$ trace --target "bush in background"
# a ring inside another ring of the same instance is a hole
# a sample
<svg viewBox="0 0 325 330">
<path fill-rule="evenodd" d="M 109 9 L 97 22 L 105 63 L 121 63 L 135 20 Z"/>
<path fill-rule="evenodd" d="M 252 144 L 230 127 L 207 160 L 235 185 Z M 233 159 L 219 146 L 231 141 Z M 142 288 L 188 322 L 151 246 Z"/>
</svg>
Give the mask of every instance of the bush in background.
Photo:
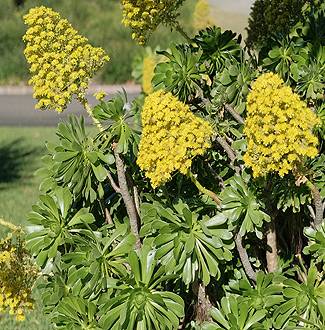
<svg viewBox="0 0 325 330">
<path fill-rule="evenodd" d="M 10 0 L 1 0 L 0 3 L 1 5 L 0 16 L 0 83 L 6 82 L 7 83 L 16 83 L 23 79 L 26 80 L 28 76 L 27 66 L 23 54 L 23 44 L 22 37 L 24 29 L 24 25 L 21 18 L 21 14 L 16 7 L 14 1 Z"/>
<path fill-rule="evenodd" d="M 252 7 L 249 20 L 247 44 L 250 48 L 260 49 L 268 45 L 273 44 L 276 35 L 283 37 L 288 34 L 290 30 L 302 17 L 302 8 L 306 0 L 256 0 Z"/>
</svg>

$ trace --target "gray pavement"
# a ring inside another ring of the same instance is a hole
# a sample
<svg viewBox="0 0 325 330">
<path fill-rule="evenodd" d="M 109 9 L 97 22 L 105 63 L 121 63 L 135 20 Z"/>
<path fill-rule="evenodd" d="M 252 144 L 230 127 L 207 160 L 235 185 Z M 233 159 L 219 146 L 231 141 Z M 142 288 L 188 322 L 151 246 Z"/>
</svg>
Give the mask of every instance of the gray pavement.
<svg viewBox="0 0 325 330">
<path fill-rule="evenodd" d="M 90 123 L 90 121 L 84 110 L 77 101 L 73 101 L 65 111 L 59 114 L 55 111 L 46 111 L 34 110 L 35 102 L 33 99 L 31 94 L 27 93 L 14 94 L 12 93 L 5 95 L 0 93 L 0 126 L 56 126 L 61 121 L 65 119 L 71 114 L 84 115 L 86 123 Z M 131 100 L 139 93 L 135 90 L 133 90 L 128 93 L 128 99 Z M 96 101 L 93 97 L 89 97 L 89 102 L 93 105 Z M 116 93 L 112 92 L 108 94 L 109 98 Z"/>
</svg>

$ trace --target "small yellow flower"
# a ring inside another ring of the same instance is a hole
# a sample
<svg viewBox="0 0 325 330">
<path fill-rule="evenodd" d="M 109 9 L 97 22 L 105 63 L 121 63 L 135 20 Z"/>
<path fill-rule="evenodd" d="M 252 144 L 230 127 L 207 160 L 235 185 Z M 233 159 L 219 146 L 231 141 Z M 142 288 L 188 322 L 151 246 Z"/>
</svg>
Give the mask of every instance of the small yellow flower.
<svg viewBox="0 0 325 330">
<path fill-rule="evenodd" d="M 16 315 L 16 320 L 19 321 L 24 321 L 25 319 L 25 315 L 23 314 L 20 314 Z"/>
<path fill-rule="evenodd" d="M 103 91 L 98 91 L 100 92 L 96 92 L 94 95 L 94 96 L 96 99 L 96 100 L 100 101 L 104 99 L 105 98 L 107 94 Z"/>
</svg>

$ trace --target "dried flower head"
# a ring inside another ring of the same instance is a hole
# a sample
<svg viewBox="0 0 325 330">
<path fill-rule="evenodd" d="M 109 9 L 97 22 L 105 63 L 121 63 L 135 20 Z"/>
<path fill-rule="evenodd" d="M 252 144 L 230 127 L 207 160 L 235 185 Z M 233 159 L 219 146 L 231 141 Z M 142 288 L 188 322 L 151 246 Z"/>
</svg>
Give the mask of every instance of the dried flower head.
<svg viewBox="0 0 325 330">
<path fill-rule="evenodd" d="M 175 171 L 179 171 L 183 174 L 187 174 L 192 164 L 192 160 L 195 156 L 204 154 L 205 150 L 210 147 L 213 130 L 210 124 L 203 119 L 198 117 L 191 112 L 189 106 L 180 101 L 170 93 L 166 93 L 163 91 L 158 91 L 151 94 L 146 98 L 142 112 L 142 120 L 143 130 L 139 148 L 139 153 L 137 163 L 151 181 L 153 188 L 161 185 L 170 180 L 171 176 Z"/>
<path fill-rule="evenodd" d="M 31 9 L 28 14 L 24 16 L 24 22 L 29 26 L 23 39 L 26 43 L 26 47 L 24 53 L 30 66 L 30 71 L 33 75 L 29 82 L 34 88 L 34 96 L 38 101 L 36 108 L 43 109 L 54 109 L 60 112 L 63 111 L 71 100 L 73 95 L 83 97 L 87 88 L 90 80 L 109 58 L 103 49 L 94 47 L 88 44 L 88 40 L 77 32 L 66 19 L 61 18 L 60 14 L 49 8 L 42 6 Z"/>
<path fill-rule="evenodd" d="M 318 153 L 317 149 L 318 139 L 313 133 L 313 127 L 321 122 L 311 109 L 292 91 L 290 87 L 285 85 L 283 80 L 277 75 L 273 73 L 267 73 L 260 76 L 253 85 L 247 101 L 247 110 L 248 114 L 245 124 L 244 132 L 247 137 L 248 146 L 247 151 L 243 158 L 247 166 L 252 168 L 254 177 L 262 176 L 270 172 L 277 172 L 281 177 L 293 170 L 295 170 L 305 157 L 314 158 Z"/>
</svg>

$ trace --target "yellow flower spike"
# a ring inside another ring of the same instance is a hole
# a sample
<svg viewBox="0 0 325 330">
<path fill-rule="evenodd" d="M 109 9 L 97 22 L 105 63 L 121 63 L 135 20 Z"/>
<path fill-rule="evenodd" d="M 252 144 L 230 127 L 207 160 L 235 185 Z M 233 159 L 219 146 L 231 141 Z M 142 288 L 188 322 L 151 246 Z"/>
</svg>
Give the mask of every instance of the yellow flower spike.
<svg viewBox="0 0 325 330">
<path fill-rule="evenodd" d="M 142 87 L 143 91 L 145 94 L 149 94 L 153 92 L 152 81 L 152 79 L 154 75 L 154 70 L 157 63 L 156 58 L 154 55 L 149 55 L 144 58 L 143 63 L 143 68 Z"/>
<path fill-rule="evenodd" d="M 73 96 L 84 95 L 90 80 L 95 74 L 109 59 L 102 48 L 93 47 L 88 42 L 87 38 L 79 35 L 66 19 L 62 19 L 60 14 L 49 8 L 43 6 L 30 9 L 28 14 L 24 16 L 24 22 L 29 26 L 23 38 L 26 44 L 24 53 L 27 61 L 30 65 L 30 71 L 33 75 L 29 82 L 34 87 L 34 95 L 38 101 L 36 108 L 43 109 L 54 109 L 60 112 L 64 110 L 71 101 Z"/>
<path fill-rule="evenodd" d="M 131 28 L 132 32 L 132 39 L 136 40 L 140 45 L 144 45 L 148 39 L 151 33 L 157 28 L 160 23 L 170 19 L 176 14 L 172 13 L 181 5 L 183 1 L 177 0 L 121 0 L 123 8 L 123 16 L 122 23 L 126 26 Z"/>
<path fill-rule="evenodd" d="M 248 144 L 247 151 L 243 158 L 246 165 L 252 168 L 254 177 L 263 176 L 270 172 L 278 172 L 279 176 L 283 176 L 296 168 L 303 160 L 306 157 L 314 158 L 317 154 L 317 145 L 318 141 L 312 132 L 314 126 L 320 123 L 319 119 L 295 93 L 284 82 L 279 76 L 273 73 L 267 73 L 262 75 L 256 80 L 252 86 L 252 90 L 248 96 L 247 101 L 247 118 L 245 124 L 244 133 L 246 134 Z"/>
<path fill-rule="evenodd" d="M 157 187 L 170 180 L 173 173 L 179 171 L 185 175 L 190 168 L 192 160 L 195 156 L 203 154 L 206 149 L 210 146 L 210 141 L 213 134 L 213 130 L 210 124 L 206 121 L 194 115 L 190 110 L 189 106 L 180 101 L 170 93 L 166 93 L 163 91 L 157 91 L 146 97 L 142 113 L 142 122 L 143 128 L 142 135 L 139 147 L 139 152 L 137 162 L 140 167 L 145 173 L 150 180 L 153 187 Z"/>
</svg>

